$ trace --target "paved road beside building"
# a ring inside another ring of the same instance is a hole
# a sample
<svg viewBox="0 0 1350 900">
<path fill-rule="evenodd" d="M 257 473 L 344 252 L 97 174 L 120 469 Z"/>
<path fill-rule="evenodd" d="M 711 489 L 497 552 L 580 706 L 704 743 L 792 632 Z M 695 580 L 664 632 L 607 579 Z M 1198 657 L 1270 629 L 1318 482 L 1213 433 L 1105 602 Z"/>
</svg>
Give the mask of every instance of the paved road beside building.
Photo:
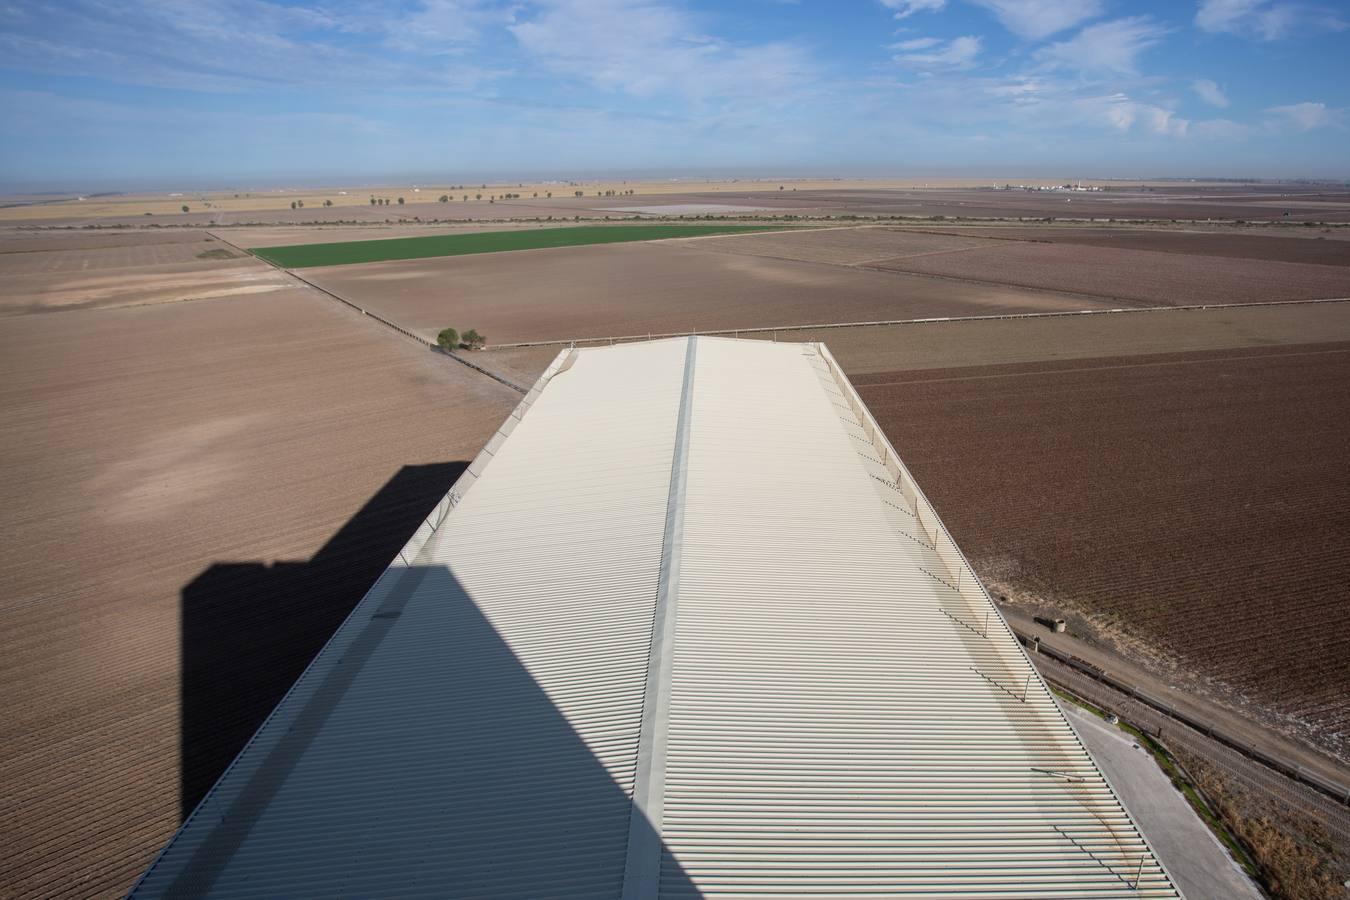
<svg viewBox="0 0 1350 900">
<path fill-rule="evenodd" d="M 1173 785 L 1148 752 L 1129 735 L 1074 704 L 1060 702 L 1062 709 L 1086 746 L 1131 813 L 1176 884 L 1188 900 L 1216 900 L 1221 897 L 1236 900 L 1261 900 L 1262 895 Z"/>
</svg>

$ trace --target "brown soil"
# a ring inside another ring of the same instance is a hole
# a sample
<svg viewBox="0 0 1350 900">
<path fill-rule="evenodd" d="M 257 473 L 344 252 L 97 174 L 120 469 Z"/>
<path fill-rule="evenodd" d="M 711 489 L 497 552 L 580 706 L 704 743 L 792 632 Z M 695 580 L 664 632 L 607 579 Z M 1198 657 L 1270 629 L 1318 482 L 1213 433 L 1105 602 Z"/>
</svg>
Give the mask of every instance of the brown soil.
<svg viewBox="0 0 1350 900">
<path fill-rule="evenodd" d="M 924 255 L 987 245 L 987 241 L 974 237 L 948 236 L 884 227 L 809 229 L 798 231 L 702 238 L 687 242 L 696 249 L 840 265 L 855 265 L 906 256 Z"/>
<path fill-rule="evenodd" d="M 305 270 L 305 277 L 362 306 L 381 313 L 431 338 L 446 326 L 477 329 L 492 343 L 538 340 L 556 340 L 745 327 L 1090 308 L 1108 305 L 1091 299 L 999 286 L 986 286 L 833 266 L 706 251 L 696 241 L 597 246 L 370 264 Z"/>
<path fill-rule="evenodd" d="M 1350 301 L 1272 306 L 1248 306 L 1225 309 L 1144 311 L 1113 314 L 816 329 L 780 333 L 779 340 L 824 342 L 851 377 L 897 370 L 961 368 L 973 366 L 1180 352 L 1344 340 L 1350 340 Z M 480 357 L 495 360 L 498 351 Z"/>
<path fill-rule="evenodd" d="M 1350 342 L 863 375 L 856 378 L 859 390 L 981 574 L 1083 609 L 1183 659 L 1240 694 L 1292 717 L 1342 745 L 1350 723 L 1350 609 L 1343 601 L 1350 572 L 1350 485 L 1343 453 L 1350 431 Z"/>
<path fill-rule="evenodd" d="M 228 253 L 224 258 L 236 258 L 239 254 L 221 243 L 199 233 L 197 241 L 141 241 L 98 248 L 50 248 L 25 252 L 12 252 L 13 247 L 20 242 L 6 241 L 4 245 L 10 252 L 0 252 L 0 278 L 47 274 L 68 274 L 195 262 L 205 253 Z"/>
<path fill-rule="evenodd" d="M 198 259 L 194 251 L 191 262 L 81 270 L 76 268 L 5 277 L 0 295 L 0 317 L 170 303 L 187 300 L 206 300 L 257 294 L 268 294 L 291 287 L 294 283 L 286 275 L 259 261 L 249 258 L 227 259 Z M 71 255 L 35 253 L 35 257 Z M 179 245 L 195 250 L 199 245 Z"/>
<path fill-rule="evenodd" d="M 91 230 L 29 230 L 6 228 L 0 230 L 0 254 L 25 253 L 44 251 L 64 251 L 177 243 L 207 243 L 208 237 L 199 229 L 125 229 Z"/>
<path fill-rule="evenodd" d="M 877 268 L 999 284 L 1054 290 L 1160 305 L 1187 305 L 1350 296 L 1350 270 L 1344 267 L 1183 255 L 1150 251 L 1040 243 L 997 242 L 989 246 L 959 252 L 898 259 L 875 264 Z"/>
<path fill-rule="evenodd" d="M 1142 250 L 1227 258 L 1327 265 L 1350 266 L 1350 243 L 1344 228 L 1323 236 L 1320 229 L 1285 228 L 1278 234 L 1251 234 L 1240 231 L 1211 232 L 1179 229 L 1142 227 L 1126 229 L 1096 226 L 1082 228 L 1048 225 L 1037 226 L 989 227 L 972 226 L 950 229 L 944 233 L 967 238 L 984 237 Z"/>
<path fill-rule="evenodd" d="M 0 551 L 0 680 L 5 686 L 0 706 L 0 896 L 115 896 L 123 893 L 357 599 L 518 400 L 518 395 L 312 293 L 293 289 L 261 297 L 12 318 L 0 333 L 0 532 L 10 536 Z"/>
<path fill-rule="evenodd" d="M 151 231 L 92 234 L 85 232 L 24 232 L 9 230 L 0 233 L 0 317 L 41 313 L 132 306 L 271 293 L 293 285 L 293 281 L 260 261 L 245 257 L 227 244 L 199 231 Z"/>
</svg>

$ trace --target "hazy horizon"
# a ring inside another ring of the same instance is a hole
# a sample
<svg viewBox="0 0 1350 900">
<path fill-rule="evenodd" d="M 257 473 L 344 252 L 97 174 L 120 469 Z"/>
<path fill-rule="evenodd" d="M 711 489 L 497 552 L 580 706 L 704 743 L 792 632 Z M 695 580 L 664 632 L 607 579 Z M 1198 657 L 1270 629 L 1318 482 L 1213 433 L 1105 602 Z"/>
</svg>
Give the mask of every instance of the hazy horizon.
<svg viewBox="0 0 1350 900">
<path fill-rule="evenodd" d="M 1138 183 L 1142 182 L 1309 183 L 1336 185 L 1350 184 L 1350 179 L 1311 176 L 1183 174 L 1179 175 L 1149 173 L 1129 174 L 1079 172 L 1063 167 L 1041 171 L 998 172 L 978 170 L 958 170 L 915 172 L 891 172 L 872 170 L 843 170 L 743 171 L 716 169 L 675 173 L 664 171 L 606 171 L 559 173 L 520 172 L 418 173 L 336 176 L 325 178 L 275 176 L 238 180 L 223 176 L 185 181 L 180 179 L 130 178 L 90 181 L 13 182 L 0 177 L 0 198 L 80 195 L 159 194 L 167 192 L 190 194 L 212 194 L 235 192 L 315 191 L 323 189 L 437 187 L 449 185 L 576 184 L 623 181 L 649 184 L 659 182 L 686 183 L 694 190 L 699 184 L 739 182 L 758 185 L 799 181 L 913 181 L 928 178 L 935 182 L 980 180 L 999 184 L 1029 181 Z"/>
<path fill-rule="evenodd" d="M 155 0 L 135 0 L 113 7 L 75 0 L 51 6 L 20 0 L 0 9 L 0 102 L 8 138 L 0 146 L 0 185 L 6 190 L 211 190 L 276 186 L 558 178 L 760 173 L 767 177 L 970 177 L 1347 179 L 1350 175 L 1350 17 L 1336 6 L 1298 0 L 1201 0 L 1177 4 L 1115 0 L 859 0 L 846 6 L 800 0 L 750 0 L 729 7 L 693 0 L 531 0 L 382 0 L 351 8 L 267 0 L 213 0 L 182 6 Z"/>
</svg>

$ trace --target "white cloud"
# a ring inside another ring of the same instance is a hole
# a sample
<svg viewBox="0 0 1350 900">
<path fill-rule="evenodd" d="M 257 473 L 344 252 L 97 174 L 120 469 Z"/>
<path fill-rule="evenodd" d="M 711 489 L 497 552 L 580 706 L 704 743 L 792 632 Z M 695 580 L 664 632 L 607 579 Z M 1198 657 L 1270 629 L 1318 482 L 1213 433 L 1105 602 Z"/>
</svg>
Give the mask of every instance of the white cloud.
<svg viewBox="0 0 1350 900">
<path fill-rule="evenodd" d="M 1308 131 L 1324 127 L 1341 125 L 1344 111 L 1327 107 L 1323 102 L 1302 102 L 1296 104 L 1272 107 L 1265 111 L 1275 117 L 1273 124 L 1301 131 Z"/>
<path fill-rule="evenodd" d="M 700 33 L 692 19 L 680 9 L 658 2 L 627 3 L 622 0 L 550 0 L 538 15 L 508 27 L 522 48 L 549 71 L 580 79 L 601 88 L 646 97 L 671 93 L 695 100 L 725 97 L 757 96 L 787 102 L 783 92 L 809 84 L 815 72 L 805 52 L 792 43 L 737 45 Z"/>
<path fill-rule="evenodd" d="M 946 0 L 880 0 L 884 6 L 895 11 L 895 19 L 904 19 L 918 12 L 929 11 L 939 11 L 945 6 Z"/>
<path fill-rule="evenodd" d="M 1038 58 L 1049 63 L 1084 71 L 1108 72 L 1132 74 L 1136 71 L 1136 59 L 1142 52 L 1158 43 L 1166 33 L 1166 29 L 1144 17 L 1132 17 L 1086 27 L 1072 38 L 1041 49 L 1037 54 Z"/>
<path fill-rule="evenodd" d="M 980 52 L 982 43 L 981 38 L 974 36 L 962 36 L 945 43 L 921 44 L 929 52 L 908 52 L 899 54 L 894 57 L 895 61 L 913 68 L 928 69 L 964 69 L 972 67 Z"/>
<path fill-rule="evenodd" d="M 903 41 L 890 45 L 890 49 L 902 51 L 913 51 L 925 49 L 938 45 L 942 43 L 942 39 L 931 37 L 926 37 Z"/>
<path fill-rule="evenodd" d="M 1197 138 L 1219 140 L 1240 140 L 1251 136 L 1253 131 L 1251 127 L 1245 124 L 1226 119 L 1199 120 L 1191 125 L 1190 134 Z"/>
<path fill-rule="evenodd" d="M 1192 82 L 1192 89 L 1205 103 L 1218 108 L 1227 108 L 1231 103 L 1222 90 L 1214 81 L 1207 79 L 1199 79 Z"/>
<path fill-rule="evenodd" d="M 1043 39 L 1100 15 L 1104 9 L 1101 0 L 971 0 L 992 11 L 1006 28 L 1021 37 L 1033 40 Z"/>
<path fill-rule="evenodd" d="M 1340 31 L 1350 27 L 1346 21 L 1334 13 L 1319 7 L 1290 2 L 1274 2 L 1270 0 L 1201 0 L 1194 22 L 1202 30 L 1217 33 L 1227 33 L 1254 37 L 1264 40 L 1275 40 L 1286 36 L 1296 30 L 1310 30 L 1319 29 Z"/>
<path fill-rule="evenodd" d="M 464 53 L 491 21 L 502 21 L 506 10 L 478 0 L 432 0 L 414 9 L 396 7 L 388 0 L 336 12 L 261 0 L 197 0 L 188 4 L 162 0 L 124 0 L 118 4 L 72 3 L 59 9 L 33 3 L 23 16 L 23 28 L 0 30 L 0 55 L 12 69 L 100 78 L 116 82 L 219 93 L 275 89 L 280 86 L 439 88 L 466 89 L 498 74 L 473 64 L 437 65 L 439 56 Z M 401 55 L 387 53 L 389 47 L 407 51 Z"/>
<path fill-rule="evenodd" d="M 385 41 L 395 49 L 417 52 L 450 52 L 478 40 L 486 26 L 507 24 L 511 19 L 509 10 L 483 4 L 474 0 L 422 0 L 421 4 L 393 23 Z"/>
<path fill-rule="evenodd" d="M 1178 117 L 1171 111 L 1161 107 L 1133 100 L 1124 94 L 1117 94 L 1106 97 L 1091 98 L 1082 102 L 1089 108 L 1097 108 L 1104 119 L 1118 131 L 1127 132 L 1137 128 L 1149 133 L 1164 136 L 1183 137 L 1187 135 L 1190 121 Z"/>
</svg>

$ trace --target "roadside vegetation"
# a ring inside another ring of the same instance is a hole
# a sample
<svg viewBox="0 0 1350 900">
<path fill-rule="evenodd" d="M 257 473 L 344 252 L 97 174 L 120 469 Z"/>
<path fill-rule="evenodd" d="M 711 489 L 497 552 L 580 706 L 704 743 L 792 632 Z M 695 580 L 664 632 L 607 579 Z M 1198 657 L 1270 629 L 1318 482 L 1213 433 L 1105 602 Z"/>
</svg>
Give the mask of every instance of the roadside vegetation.
<svg viewBox="0 0 1350 900">
<path fill-rule="evenodd" d="M 1350 872 L 1350 860 L 1338 855 L 1336 848 L 1321 826 L 1286 806 L 1277 807 L 1239 788 L 1204 760 L 1187 757 L 1186 767 L 1195 774 L 1196 783 L 1210 801 L 1225 826 L 1238 838 L 1254 860 L 1259 880 L 1268 893 L 1277 900 L 1343 900 L 1347 892 L 1342 882 Z"/>
<path fill-rule="evenodd" d="M 1274 900 L 1341 900 L 1345 897 L 1344 872 L 1338 875 L 1332 866 L 1344 869 L 1349 861 L 1336 859 L 1335 849 L 1326 834 L 1314 822 L 1284 806 L 1277 809 L 1237 788 L 1210 764 L 1191 754 L 1180 760 L 1156 739 L 1120 719 L 1116 724 L 1150 753 L 1172 783 L 1240 865 Z M 1111 717 L 1105 711 L 1066 691 L 1052 687 L 1054 694 L 1109 722 Z"/>
<path fill-rule="evenodd" d="M 446 328 L 438 333 L 437 343 L 440 348 L 449 351 L 460 349 L 477 350 L 482 348 L 486 342 L 486 337 L 472 328 L 460 334 L 455 328 Z"/>
<path fill-rule="evenodd" d="M 301 268 L 523 250 L 779 230 L 785 226 L 726 225 L 671 225 L 647 225 L 585 226 L 428 236 L 275 247 L 251 248 L 250 253 L 283 268 Z"/>
<path fill-rule="evenodd" d="M 1118 718 L 1113 722 L 1110 714 L 1077 696 L 1057 687 L 1051 687 L 1052 693 L 1064 700 L 1074 704 L 1128 733 L 1143 748 L 1147 750 L 1178 791 L 1183 795 L 1195 813 L 1210 829 L 1250 877 L 1261 881 L 1261 873 L 1256 863 L 1237 837 L 1200 792 L 1167 748 L 1149 735 Z"/>
</svg>

